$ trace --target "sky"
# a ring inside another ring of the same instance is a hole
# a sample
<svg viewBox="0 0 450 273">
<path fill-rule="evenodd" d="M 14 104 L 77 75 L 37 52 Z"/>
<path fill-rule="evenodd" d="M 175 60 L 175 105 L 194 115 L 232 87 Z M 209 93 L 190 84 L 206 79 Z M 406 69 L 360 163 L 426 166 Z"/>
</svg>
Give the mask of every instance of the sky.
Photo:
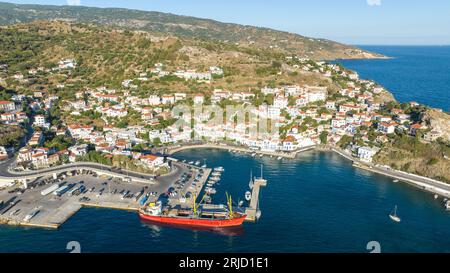
<svg viewBox="0 0 450 273">
<path fill-rule="evenodd" d="M 225 22 L 267 27 L 292 32 L 311 37 L 329 39 L 349 44 L 364 45 L 450 45 L 450 0 L 444 0 L 125 0 L 43 0 L 39 1 L 27 0 L 0 0 L 20 4 L 79 5 L 101 7 L 116 7 L 165 12 L 181 15 L 212 19 Z"/>
</svg>

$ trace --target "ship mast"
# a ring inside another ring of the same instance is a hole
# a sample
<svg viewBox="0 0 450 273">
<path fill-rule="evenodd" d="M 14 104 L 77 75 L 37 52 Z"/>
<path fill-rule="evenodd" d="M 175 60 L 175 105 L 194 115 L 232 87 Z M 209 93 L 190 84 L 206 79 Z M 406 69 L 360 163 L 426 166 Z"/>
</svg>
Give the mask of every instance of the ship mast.
<svg viewBox="0 0 450 273">
<path fill-rule="evenodd" d="M 206 196 L 206 194 L 202 197 L 201 201 L 197 204 L 196 202 L 197 196 L 198 195 L 194 194 L 193 205 L 193 213 L 195 217 L 197 215 L 197 211 L 201 203 L 202 203 Z"/>
<path fill-rule="evenodd" d="M 227 201 L 229 209 L 229 219 L 233 219 L 233 215 L 232 200 L 231 196 L 227 193 L 229 192 L 226 192 Z"/>
</svg>

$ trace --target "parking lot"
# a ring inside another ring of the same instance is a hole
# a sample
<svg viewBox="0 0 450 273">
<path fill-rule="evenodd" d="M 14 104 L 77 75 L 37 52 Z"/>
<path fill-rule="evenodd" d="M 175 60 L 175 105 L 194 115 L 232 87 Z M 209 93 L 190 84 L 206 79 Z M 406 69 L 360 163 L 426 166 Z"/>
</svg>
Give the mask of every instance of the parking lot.
<svg viewBox="0 0 450 273">
<path fill-rule="evenodd" d="M 87 206 L 131 210 L 138 210 L 141 201 L 146 195 L 148 202 L 152 202 L 164 196 L 175 202 L 179 202 L 185 194 L 192 195 L 195 186 L 199 186 L 199 174 L 205 171 L 182 164 L 177 164 L 171 174 L 157 178 L 155 184 L 139 183 L 105 176 L 101 176 L 89 171 L 67 173 L 61 174 L 56 177 L 44 177 L 28 183 L 27 189 L 21 189 L 20 185 L 0 191 L 0 223 L 5 223 L 17 225 L 24 225 L 54 228 L 58 227 L 83 206 Z"/>
</svg>

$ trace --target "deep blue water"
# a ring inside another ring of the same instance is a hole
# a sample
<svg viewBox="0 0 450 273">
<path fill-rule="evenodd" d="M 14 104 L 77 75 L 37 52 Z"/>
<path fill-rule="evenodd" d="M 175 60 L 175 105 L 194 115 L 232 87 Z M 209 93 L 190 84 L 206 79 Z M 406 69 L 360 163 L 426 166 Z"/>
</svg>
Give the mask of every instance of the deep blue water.
<svg viewBox="0 0 450 273">
<path fill-rule="evenodd" d="M 394 58 L 386 60 L 344 60 L 338 61 L 348 68 L 357 71 L 362 78 L 374 80 L 382 85 L 395 95 L 396 99 L 402 102 L 416 101 L 422 104 L 437 108 L 441 108 L 445 111 L 450 111 L 450 46 L 362 46 L 362 48 Z"/>
<path fill-rule="evenodd" d="M 264 175 L 269 181 L 268 187 L 262 190 L 260 207 L 262 211 L 262 217 L 258 223 L 245 223 L 242 229 L 232 230 L 233 235 L 207 231 L 197 231 L 157 226 L 141 222 L 136 213 L 102 209 L 83 209 L 69 220 L 58 231 L 0 226 L 0 252 L 66 252 L 66 244 L 70 241 L 79 241 L 83 252 L 365 252 L 368 241 L 379 241 L 383 252 L 450 252 L 450 213 L 444 211 L 442 200 L 434 200 L 430 194 L 401 183 L 394 184 L 389 178 L 353 168 L 349 162 L 334 154 L 311 152 L 301 155 L 295 160 L 259 159 L 212 150 L 180 152 L 177 157 L 193 160 L 206 159 L 210 166 L 224 166 L 226 170 L 214 202 L 225 202 L 225 191 L 229 192 L 237 199 L 242 198 L 247 189 L 250 170 L 255 174 L 259 172 L 260 164 L 264 163 Z M 395 58 L 388 60 L 369 60 L 341 61 L 346 67 L 358 71 L 362 78 L 373 79 L 387 88 L 400 102 L 415 101 L 449 111 L 450 101 L 450 47 L 386 47 L 375 46 L 366 48 Z M 396 224 L 390 221 L 388 215 L 396 204 L 403 222 Z"/>
<path fill-rule="evenodd" d="M 245 223 L 242 229 L 233 230 L 234 235 L 216 233 L 208 231 L 196 231 L 156 226 L 141 222 L 136 213 L 101 209 L 83 209 L 56 231 L 30 228 L 0 227 L 0 252 L 64 252 L 68 241 L 79 241 L 83 252 L 365 252 L 368 241 L 379 241 L 383 252 L 450 252 L 450 214 L 443 209 L 442 200 L 434 200 L 432 195 L 402 183 L 393 183 L 389 178 L 353 168 L 349 162 L 335 154 L 314 152 L 308 152 L 293 160 L 262 159 L 215 150 L 182 151 L 177 157 L 191 160 L 206 159 L 209 166 L 224 166 L 226 170 L 214 201 L 218 202 L 225 201 L 225 191 L 230 192 L 236 201 L 243 196 L 248 187 L 250 170 L 259 175 L 260 163 L 264 164 L 264 176 L 269 182 L 267 188 L 263 188 L 260 203 L 262 217 L 258 223 Z M 399 214 L 402 219 L 400 224 L 393 223 L 388 216 L 396 204 L 399 208 Z"/>
</svg>

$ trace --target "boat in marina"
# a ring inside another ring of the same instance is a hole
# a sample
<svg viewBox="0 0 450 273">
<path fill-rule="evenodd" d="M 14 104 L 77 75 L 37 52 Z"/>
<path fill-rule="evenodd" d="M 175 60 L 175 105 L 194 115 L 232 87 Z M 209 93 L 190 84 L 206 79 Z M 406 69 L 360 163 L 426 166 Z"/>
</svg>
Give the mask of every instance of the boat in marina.
<svg viewBox="0 0 450 273">
<path fill-rule="evenodd" d="M 398 183 L 399 181 L 400 180 L 396 179 L 392 181 L 395 183 Z"/>
<path fill-rule="evenodd" d="M 194 164 L 196 166 L 198 166 L 202 163 L 200 161 L 196 161 Z"/>
<path fill-rule="evenodd" d="M 188 163 L 189 165 L 193 165 L 194 163 L 194 161 L 189 161 Z"/>
<path fill-rule="evenodd" d="M 217 193 L 216 189 L 211 187 L 207 187 L 206 186 L 205 191 L 208 195 L 212 195 Z"/>
<path fill-rule="evenodd" d="M 435 194 L 434 197 L 435 200 L 439 198 L 439 195 L 437 194 Z"/>
<path fill-rule="evenodd" d="M 277 159 L 278 160 L 282 160 L 283 159 L 280 155 Z"/>
<path fill-rule="evenodd" d="M 209 181 L 212 181 L 216 182 L 220 181 L 220 177 L 213 177 L 209 179 L 211 180 Z"/>
<path fill-rule="evenodd" d="M 202 168 L 206 168 L 208 166 L 205 164 L 200 167 Z"/>
<path fill-rule="evenodd" d="M 214 171 L 217 172 L 223 172 L 226 170 L 224 168 L 220 166 L 221 167 L 218 167 L 214 168 Z"/>
<path fill-rule="evenodd" d="M 399 216 L 398 218 L 397 211 L 397 206 L 395 206 L 394 210 L 389 216 L 391 219 L 392 220 L 395 222 L 401 222 L 401 220 Z"/>
<path fill-rule="evenodd" d="M 231 197 L 227 193 L 227 206 L 221 206 L 203 205 L 201 204 L 207 196 L 206 194 L 198 204 L 194 201 L 197 199 L 193 197 L 194 203 L 191 209 L 185 209 L 170 207 L 170 206 L 164 208 L 162 202 L 152 203 L 139 209 L 139 215 L 141 219 L 159 223 L 178 225 L 182 226 L 203 227 L 216 227 L 220 228 L 241 226 L 247 216 L 245 214 L 234 210 Z"/>
<path fill-rule="evenodd" d="M 445 206 L 446 210 L 449 210 L 450 212 L 450 201 L 446 201 Z"/>
</svg>

